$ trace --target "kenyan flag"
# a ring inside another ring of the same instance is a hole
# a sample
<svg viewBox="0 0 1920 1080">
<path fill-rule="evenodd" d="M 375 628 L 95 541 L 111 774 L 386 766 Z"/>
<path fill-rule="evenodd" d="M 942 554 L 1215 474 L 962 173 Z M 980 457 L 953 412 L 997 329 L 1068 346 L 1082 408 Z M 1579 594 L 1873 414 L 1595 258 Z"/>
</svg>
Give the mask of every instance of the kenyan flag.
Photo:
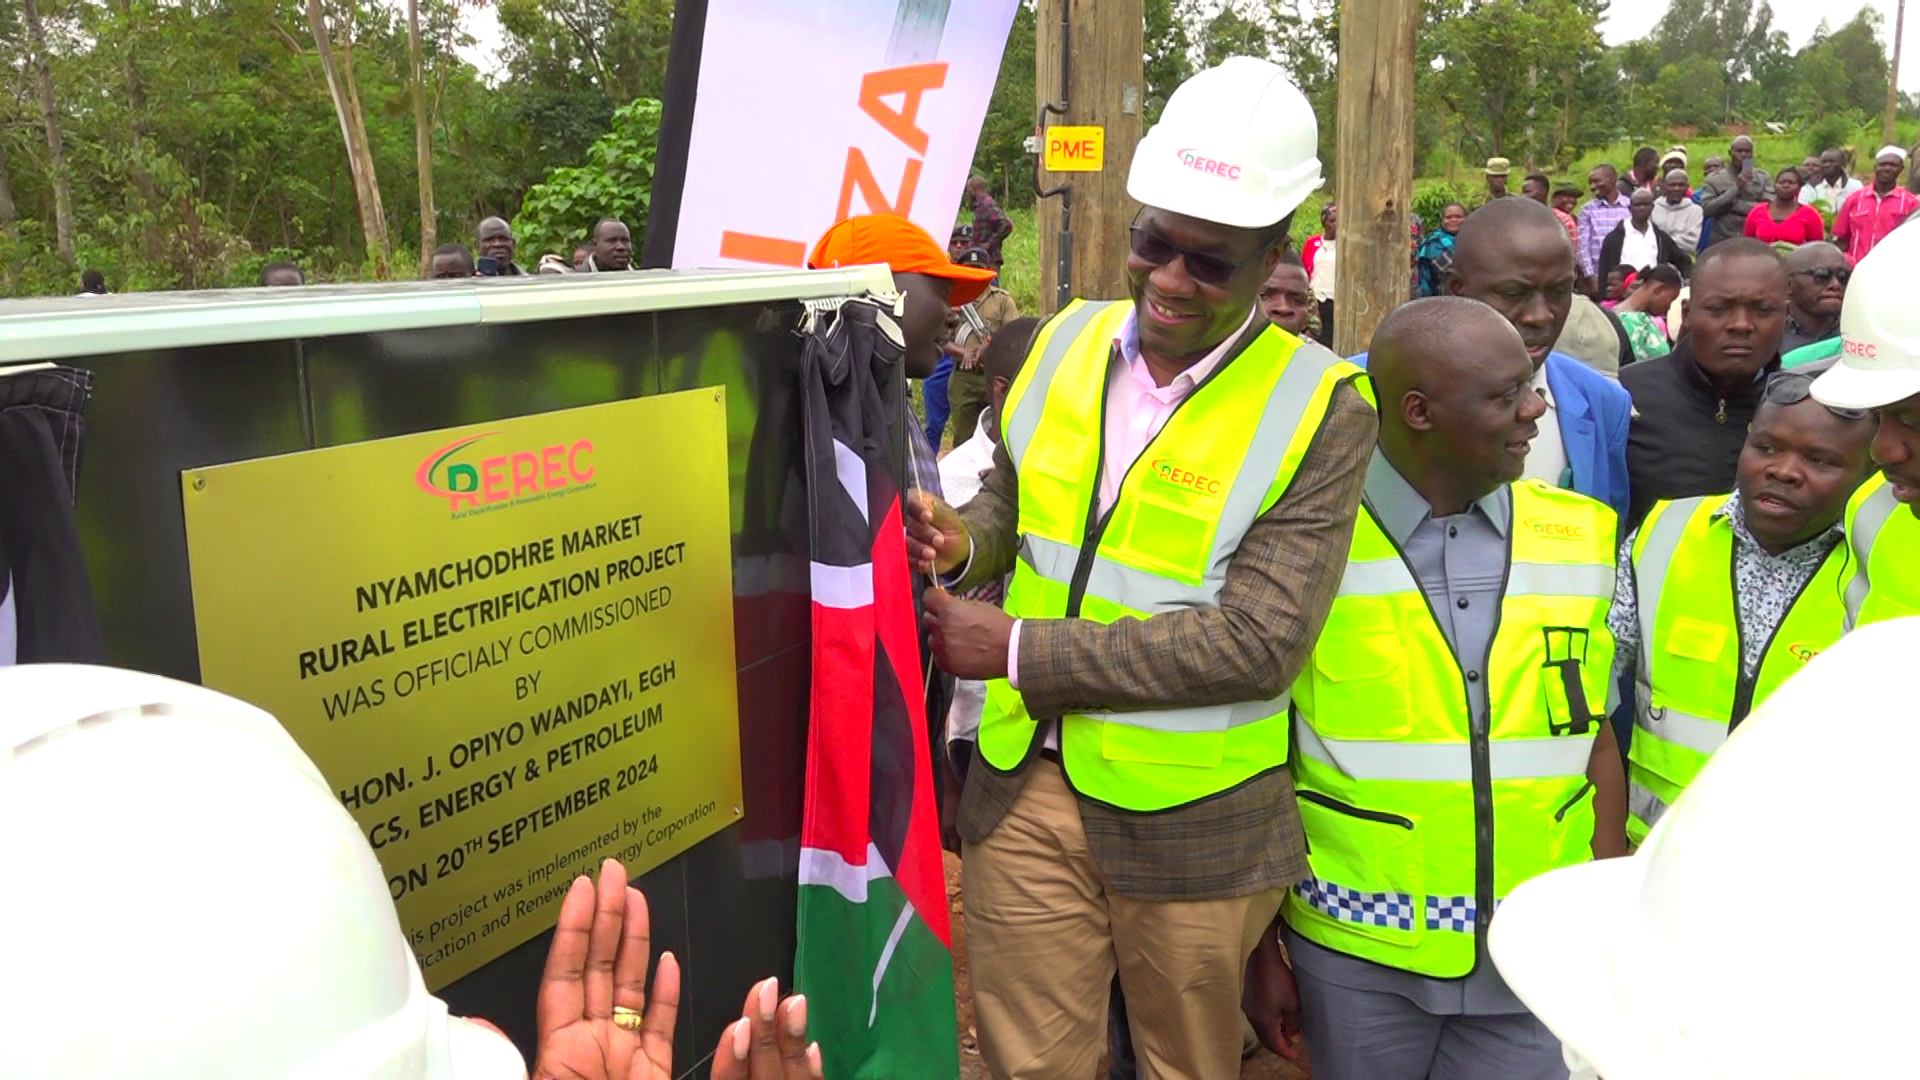
<svg viewBox="0 0 1920 1080">
<path fill-rule="evenodd" d="M 873 305 L 855 300 L 806 337 L 803 376 L 811 568 L 813 658 L 804 819 L 799 874 L 797 988 L 809 998 L 810 1024 L 831 1080 L 958 1078 L 950 935 L 910 573 L 907 564 L 898 484 L 888 465 L 886 408 L 874 375 L 875 363 L 899 363 L 899 348 L 877 330 Z"/>
</svg>

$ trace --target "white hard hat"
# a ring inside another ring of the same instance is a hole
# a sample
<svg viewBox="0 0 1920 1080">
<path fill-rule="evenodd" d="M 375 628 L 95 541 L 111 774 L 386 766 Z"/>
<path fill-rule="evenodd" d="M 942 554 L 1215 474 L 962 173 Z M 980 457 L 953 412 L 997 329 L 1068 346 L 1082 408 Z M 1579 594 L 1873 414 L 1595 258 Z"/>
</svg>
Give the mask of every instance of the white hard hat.
<svg viewBox="0 0 1920 1080">
<path fill-rule="evenodd" d="M 1810 391 L 1822 403 L 1841 408 L 1862 409 L 1883 407 L 1920 393 L 1920 304 L 1914 303 L 1913 282 L 1920 277 L 1920 228 L 1905 224 L 1893 230 L 1859 261 L 1851 277 L 1841 315 L 1841 350 L 1838 361 L 1811 384 Z"/>
<path fill-rule="evenodd" d="M 0 670 L 0 965 L 8 985 L 0 995 L 0 1076 L 162 1080 L 457 1080 L 525 1077 L 524 1064 L 511 1042 L 480 1026 L 448 1016 L 445 1004 L 427 992 L 369 844 L 315 767 L 269 714 L 214 691 L 150 675 L 98 667 L 35 664 Z"/>
<path fill-rule="evenodd" d="M 1514 889 L 1490 924 L 1489 949 L 1499 971 L 1522 1001 L 1563 1041 L 1571 1064 L 1611 1080 L 1849 1080 L 1920 1074 L 1908 1027 L 1920 1010 L 1920 942 L 1906 925 L 1917 876 L 1910 854 L 1914 760 L 1920 760 L 1920 726 L 1907 674 L 1920 659 L 1920 617 L 1864 626 L 1818 656 L 1739 726 L 1652 831 L 1637 855 L 1556 870 Z"/>
<path fill-rule="evenodd" d="M 1268 61 L 1239 55 L 1195 75 L 1179 86 L 1167 100 L 1159 122 L 1139 141 L 1130 168 L 1127 193 L 1142 204 L 1233 227 L 1258 228 L 1275 224 L 1295 210 L 1321 184 L 1321 169 L 1317 154 L 1317 125 L 1312 106 L 1279 66 Z"/>
</svg>

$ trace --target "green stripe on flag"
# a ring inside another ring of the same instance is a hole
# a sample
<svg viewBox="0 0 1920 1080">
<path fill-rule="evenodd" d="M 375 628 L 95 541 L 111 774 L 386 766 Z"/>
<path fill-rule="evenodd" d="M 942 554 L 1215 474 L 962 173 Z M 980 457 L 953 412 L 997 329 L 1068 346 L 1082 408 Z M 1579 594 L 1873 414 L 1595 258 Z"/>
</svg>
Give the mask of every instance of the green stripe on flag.
<svg viewBox="0 0 1920 1080">
<path fill-rule="evenodd" d="M 868 881 L 868 901 L 857 904 L 827 885 L 802 885 L 798 899 L 799 944 L 795 964 L 795 988 L 808 997 L 810 1031 L 821 1047 L 827 1080 L 957 1080 L 959 1070 L 952 959 L 948 950 L 910 907 L 896 879 L 883 877 Z"/>
</svg>

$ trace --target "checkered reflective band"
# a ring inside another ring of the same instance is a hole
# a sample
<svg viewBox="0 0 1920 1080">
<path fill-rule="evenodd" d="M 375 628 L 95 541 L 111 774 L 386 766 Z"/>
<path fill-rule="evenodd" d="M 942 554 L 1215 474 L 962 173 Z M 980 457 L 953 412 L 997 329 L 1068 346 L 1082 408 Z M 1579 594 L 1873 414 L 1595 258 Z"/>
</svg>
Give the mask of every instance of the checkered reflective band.
<svg viewBox="0 0 1920 1080">
<path fill-rule="evenodd" d="M 1406 930 L 1412 930 L 1415 907 L 1413 897 L 1407 894 L 1387 893 L 1365 893 L 1312 876 L 1295 886 L 1295 891 L 1306 904 L 1335 919 L 1359 924 Z"/>
<path fill-rule="evenodd" d="M 1475 928 L 1476 902 L 1473 896 L 1452 896 L 1448 897 L 1426 896 L 1426 928 L 1433 930 L 1451 930 L 1461 932 L 1473 932 Z"/>
</svg>

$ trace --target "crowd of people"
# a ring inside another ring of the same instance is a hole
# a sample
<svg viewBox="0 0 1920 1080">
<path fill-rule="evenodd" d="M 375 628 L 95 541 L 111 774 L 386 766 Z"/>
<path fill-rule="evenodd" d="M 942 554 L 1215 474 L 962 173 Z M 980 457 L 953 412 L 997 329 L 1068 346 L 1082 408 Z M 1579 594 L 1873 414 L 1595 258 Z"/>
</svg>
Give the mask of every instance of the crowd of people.
<svg viewBox="0 0 1920 1080">
<path fill-rule="evenodd" d="M 1289 218 L 1319 181 L 1318 162 L 1284 150 L 1314 141 L 1248 136 L 1311 124 L 1311 112 L 1277 67 L 1236 58 L 1183 84 L 1135 155 L 1128 189 L 1143 205 L 1123 258 L 1132 296 L 1009 324 L 987 350 L 988 406 L 973 440 L 915 483 L 908 529 L 932 660 L 958 684 L 938 733 L 948 747 L 946 821 L 961 861 L 979 1049 L 993 1077 L 1085 1076 L 1106 1053 L 1115 1079 L 1234 1076 L 1242 1051 L 1261 1045 L 1311 1065 L 1318 1080 L 1568 1077 L 1577 1017 L 1536 1015 L 1533 1003 L 1576 998 L 1582 988 L 1511 982 L 1487 944 L 1495 910 L 1525 882 L 1658 844 L 1660 822 L 1730 737 L 1790 679 L 1860 626 L 1918 611 L 1920 475 L 1920 324 L 1903 294 L 1920 258 L 1897 147 L 1878 153 L 1872 185 L 1850 181 L 1842 151 L 1825 154 L 1810 203 L 1795 165 L 1768 176 L 1743 136 L 1692 185 L 1684 146 L 1593 171 L 1584 207 L 1539 174 L 1508 195 L 1509 162 L 1489 162 L 1487 199 L 1446 208 L 1439 233 L 1414 249 L 1423 296 L 1388 314 L 1365 353 L 1343 360 L 1311 340 L 1330 317 L 1339 209 L 1296 257 Z M 1180 170 L 1180 146 L 1241 163 L 1234 179 Z"/>
<path fill-rule="evenodd" d="M 1479 206 L 1452 205 L 1414 251 L 1420 296 L 1386 315 L 1364 352 L 1343 359 L 1311 339 L 1331 326 L 1339 209 L 1296 256 L 1291 218 L 1322 181 L 1312 107 L 1275 64 L 1237 56 L 1184 82 L 1136 150 L 1127 190 L 1143 207 L 1121 252 L 1131 295 L 1025 319 L 996 280 L 1008 224 L 979 183 L 947 249 L 905 219 L 877 214 L 836 223 L 809 256 L 813 267 L 886 262 L 895 272 L 906 377 L 922 381 L 925 416 L 901 418 L 911 461 L 907 529 L 930 663 L 955 682 L 937 714 L 944 828 L 959 852 L 979 1051 L 994 1078 L 1087 1077 L 1107 1055 L 1114 1080 L 1229 1077 L 1260 1044 L 1330 1080 L 1583 1077 L 1804 1076 L 1805 1053 L 1776 1066 L 1737 1039 L 1683 1046 L 1697 996 L 1619 1019 L 1598 1044 L 1584 1007 L 1615 993 L 1604 973 L 1574 980 L 1536 957 L 1575 953 L 1604 972 L 1621 911 L 1597 905 L 1600 882 L 1664 873 L 1671 901 L 1708 910 L 1686 939 L 1715 941 L 1732 892 L 1670 867 L 1693 860 L 1743 882 L 1769 872 L 1687 790 L 1805 786 L 1777 748 L 1715 771 L 1771 699 L 1845 692 L 1861 666 L 1820 657 L 1910 654 L 1914 633 L 1867 626 L 1920 612 L 1920 309 L 1907 297 L 1920 250 L 1900 149 L 1878 152 L 1871 185 L 1849 178 L 1843 150 L 1768 174 L 1742 135 L 1692 183 L 1685 146 L 1592 170 L 1587 204 L 1539 173 L 1508 193 L 1511 162 L 1493 159 Z M 669 1075 L 678 965 L 663 956 L 650 978 L 645 904 L 614 863 L 568 893 L 541 994 L 539 1076 Z M 107 752 L 48 773 L 43 789 L 78 818 L 114 784 L 174 784 L 149 765 L 143 706 L 107 725 L 49 712 L 19 746 L 70 726 Z M 762 982 L 715 1052 L 715 1076 L 822 1076 L 804 1009 Z M 497 217 L 432 256 L 433 277 L 520 274 L 509 224 Z M 573 253 L 535 273 L 620 272 L 633 265 L 628 227 L 606 218 Z M 85 911 L 49 888 L 28 923 L 110 923 L 110 892 L 92 888 Z M 350 821 L 325 799 L 341 854 L 380 889 L 379 868 Z M 273 721 L 199 698 L 170 718 L 220 714 L 218 740 Z M 459 1049 L 442 1012 L 406 1028 L 433 1061 Z M 112 935 L 90 935 L 96 956 L 46 966 L 81 978 L 115 967 Z M 311 763 L 255 748 L 268 759 L 231 775 L 305 777 Z M 1857 825 L 1848 850 L 1895 844 L 1893 814 Z M 1888 1011 L 1878 986 L 1819 985 L 1818 992 Z M 386 971 L 406 1001 L 420 976 L 402 960 Z M 1772 989 L 1718 984 L 1756 1011 Z M 299 268 L 277 263 L 260 283 L 297 285 Z M 1663 822 L 1707 820 L 1681 843 Z M 388 909 L 379 929 L 406 955 Z M 1605 859 L 1632 872 L 1587 873 Z"/>
</svg>

